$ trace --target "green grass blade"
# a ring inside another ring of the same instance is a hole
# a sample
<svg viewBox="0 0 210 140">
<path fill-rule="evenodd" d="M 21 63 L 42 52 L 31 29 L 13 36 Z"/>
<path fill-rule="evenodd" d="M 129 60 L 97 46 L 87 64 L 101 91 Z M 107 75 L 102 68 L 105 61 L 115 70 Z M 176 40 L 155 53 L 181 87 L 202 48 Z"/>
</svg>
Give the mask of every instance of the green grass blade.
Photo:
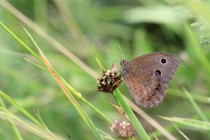
<svg viewBox="0 0 210 140">
<path fill-rule="evenodd" d="M 8 29 L 0 20 L 0 26 L 2 26 L 15 40 L 23 46 L 21 47 L 23 47 L 30 53 L 38 60 L 41 62 L 42 62 L 39 56 L 28 47 L 23 41 L 19 38 L 10 30 L 9 31 L 9 27 Z"/>
<path fill-rule="evenodd" d="M 33 123 L 31 123 L 31 122 L 12 114 L 2 107 L 0 107 L 0 118 L 5 119 L 4 115 L 5 116 L 7 117 L 5 118 L 10 118 L 15 124 L 16 126 L 20 126 L 21 128 L 22 129 L 28 132 L 30 132 L 44 139 L 51 140 L 63 140 L 65 139 L 57 135 L 55 136 L 54 134 L 52 137 L 51 133 L 50 133 L 44 128 L 37 125 Z"/>
<path fill-rule="evenodd" d="M 17 136 L 17 140 L 23 140 L 23 139 L 19 131 L 13 122 L 12 119 L 8 118 L 9 121 L 16 136 Z M 6 110 L 7 109 L 1 97 L 0 98 L 0 103 L 2 107 Z"/>
<path fill-rule="evenodd" d="M 136 117 L 133 112 L 129 106 L 126 102 L 119 90 L 118 89 L 114 91 L 114 95 L 120 104 L 120 105 L 124 110 L 126 114 L 129 118 L 130 121 L 134 127 L 139 136 L 142 140 L 150 140 L 150 138 L 142 126 L 139 121 Z"/>
<path fill-rule="evenodd" d="M 187 45 L 189 48 L 193 56 L 197 57 L 196 58 L 199 62 L 202 67 L 206 69 L 205 70 L 209 73 L 207 74 L 210 74 L 210 62 L 207 56 L 207 55 L 202 47 L 201 46 L 199 41 L 198 43 L 198 41 L 195 34 L 193 32 L 191 28 L 187 25 L 185 27 L 186 33 L 185 31 L 186 35 L 186 40 L 190 40 Z"/>
<path fill-rule="evenodd" d="M 103 69 L 104 71 L 104 68 L 100 61 L 99 61 L 97 57 L 96 60 L 98 64 L 102 71 Z"/>
<path fill-rule="evenodd" d="M 209 132 L 210 128 L 210 123 L 197 120 L 189 119 L 174 117 L 166 117 L 160 116 L 160 118 L 173 122 L 179 123 L 182 124 L 189 126 L 190 126 L 201 129 L 206 130 L 208 130 Z"/>
<path fill-rule="evenodd" d="M 102 136 L 101 135 L 97 129 L 94 124 L 83 109 L 82 108 L 72 95 L 71 92 L 74 92 L 74 94 L 80 95 L 82 94 L 79 94 L 76 90 L 72 88 L 72 90 L 70 93 L 67 87 L 66 88 L 65 84 L 59 79 L 63 77 L 57 78 L 59 77 L 52 66 L 51 65 L 48 61 L 43 53 L 40 48 L 32 37 L 27 30 L 23 27 L 26 32 L 31 39 L 34 44 L 39 52 L 40 55 L 42 60 L 44 63 L 46 67 L 51 74 L 52 76 L 58 84 L 69 100 L 81 116 L 87 125 L 90 129 L 95 135 L 97 139 L 102 140 L 103 140 Z"/>
<path fill-rule="evenodd" d="M 3 92 L 0 90 L 0 96 L 7 100 L 9 102 L 13 105 L 15 106 L 13 107 L 15 107 L 19 110 L 31 120 L 38 125 L 43 127 L 43 125 L 38 121 L 26 110 L 15 101 Z"/>
<path fill-rule="evenodd" d="M 201 110 L 199 106 L 197 104 L 193 98 L 185 88 L 184 91 L 185 94 L 188 98 L 195 110 L 200 117 L 203 121 L 209 122 L 205 115 Z"/>
<path fill-rule="evenodd" d="M 59 76 L 63 81 L 68 88 L 73 94 L 73 95 L 79 99 L 83 100 L 81 101 L 86 101 L 83 103 L 85 103 L 91 108 L 98 114 L 108 122 L 110 123 L 111 121 L 101 112 L 96 108 L 91 105 L 92 104 L 88 102 L 82 97 L 81 93 L 78 92 L 74 89 L 60 76 Z M 40 63 L 44 64 L 41 58 L 32 50 L 22 41 L 8 28 L 1 22 L 0 21 L 0 25 L 16 40 L 30 53 L 36 58 L 37 58 L 37 59 Z M 35 45 L 36 47 L 37 45 L 33 38 L 32 37 L 24 27 L 23 28 L 29 36 Z M 56 74 L 59 75 L 54 69 L 53 69 Z M 35 64 L 37 66 L 43 69 L 42 67 Z"/>
<path fill-rule="evenodd" d="M 79 99 L 80 99 L 85 103 L 91 108 L 99 115 L 103 118 L 110 123 L 112 122 L 101 112 L 91 104 L 85 99 L 83 98 L 82 94 L 78 92 L 68 84 L 67 83 L 55 70 L 52 66 L 51 67 L 56 74 L 60 77 L 61 80 L 62 78 L 62 81 L 65 85 L 71 92 L 72 94 L 73 92 L 73 95 Z M 26 32 L 31 39 L 34 44 L 41 54 L 45 57 L 41 50 L 33 38 L 25 28 L 23 27 Z"/>
<path fill-rule="evenodd" d="M 207 96 L 206 96 L 196 93 L 193 92 L 193 93 L 189 95 L 192 96 L 192 97 L 195 101 L 207 104 L 210 104 L 210 98 Z M 183 98 L 187 98 L 186 95 L 182 94 L 184 92 L 181 90 L 176 89 L 168 88 L 167 93 L 170 93 L 168 94 Z"/>
<path fill-rule="evenodd" d="M 111 124 L 114 123 L 109 119 L 107 118 L 109 117 L 107 117 L 100 111 L 94 106 L 84 98 L 81 98 L 82 101 L 91 108 L 92 108 L 92 110 L 96 112 L 100 117 L 101 115 L 101 119 L 102 118 L 106 121 Z"/>
<path fill-rule="evenodd" d="M 26 29 L 24 27 L 24 29 L 31 39 L 38 50 L 41 57 L 46 67 L 51 74 L 52 76 L 58 84 L 69 100 L 81 116 L 87 125 L 90 129 L 95 135 L 97 139 L 102 140 L 103 140 L 102 136 L 101 135 L 98 131 L 94 124 L 83 109 L 82 108 L 72 95 L 72 92 L 74 92 L 74 94 L 80 95 L 82 94 L 79 94 L 76 90 L 72 88 L 72 90 L 70 93 L 68 89 L 62 81 L 60 76 L 60 79 L 59 77 L 58 79 L 59 75 L 57 75 L 54 69 L 48 61 L 42 52 L 40 48 L 36 43 L 35 41 Z"/>
</svg>

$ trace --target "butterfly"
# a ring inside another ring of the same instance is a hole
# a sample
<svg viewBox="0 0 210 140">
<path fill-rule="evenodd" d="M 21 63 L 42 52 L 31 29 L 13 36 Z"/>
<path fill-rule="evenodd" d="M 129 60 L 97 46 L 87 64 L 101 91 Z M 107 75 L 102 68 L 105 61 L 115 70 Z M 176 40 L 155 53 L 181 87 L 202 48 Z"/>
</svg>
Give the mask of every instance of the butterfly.
<svg viewBox="0 0 210 140">
<path fill-rule="evenodd" d="M 167 87 L 168 87 L 168 83 L 177 70 L 178 69 L 179 61 L 177 57 L 175 55 L 166 53 L 161 53 L 157 52 L 159 53 L 152 53 L 140 56 L 134 59 L 129 62 L 125 60 L 121 60 L 121 70 L 123 79 L 125 82 L 128 88 L 131 95 L 135 100 L 136 104 L 145 107 L 149 108 L 154 107 L 161 103 L 166 93 Z"/>
</svg>

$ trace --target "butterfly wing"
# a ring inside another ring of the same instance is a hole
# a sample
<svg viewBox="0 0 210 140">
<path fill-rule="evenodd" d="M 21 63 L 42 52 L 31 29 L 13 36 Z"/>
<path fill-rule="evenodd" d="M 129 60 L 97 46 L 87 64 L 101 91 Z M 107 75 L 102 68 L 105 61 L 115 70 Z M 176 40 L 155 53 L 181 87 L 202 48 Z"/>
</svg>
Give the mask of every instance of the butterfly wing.
<svg viewBox="0 0 210 140">
<path fill-rule="evenodd" d="M 167 89 L 167 86 L 169 81 L 177 70 L 179 62 L 177 57 L 171 54 L 163 53 L 153 53 L 145 55 L 136 58 L 129 62 L 124 62 L 121 66 L 122 74 L 125 82 L 128 87 L 130 93 L 135 100 L 137 104 L 146 107 L 154 107 L 158 105 L 162 101 Z"/>
</svg>

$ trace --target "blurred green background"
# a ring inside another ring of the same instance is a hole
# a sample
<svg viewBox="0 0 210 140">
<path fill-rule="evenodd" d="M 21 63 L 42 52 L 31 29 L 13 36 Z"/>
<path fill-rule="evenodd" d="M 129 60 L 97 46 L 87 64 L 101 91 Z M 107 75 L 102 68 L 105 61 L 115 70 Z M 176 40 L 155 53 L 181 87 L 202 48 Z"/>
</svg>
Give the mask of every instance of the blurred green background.
<svg viewBox="0 0 210 140">
<path fill-rule="evenodd" d="M 37 52 L 35 47 L 26 33 L 22 28 L 21 24 L 28 30 L 58 73 L 71 85 L 77 90 L 81 92 L 85 98 L 100 110 L 113 121 L 120 118 L 120 115 L 109 102 L 116 104 L 112 95 L 98 92 L 97 89 L 96 79 L 102 72 L 96 60 L 96 58 L 101 62 L 106 69 L 110 68 L 112 63 L 116 62 L 119 68 L 119 63 L 123 56 L 122 51 L 126 59 L 130 60 L 143 54 L 154 52 L 166 52 L 174 54 L 178 56 L 180 60 L 179 68 L 173 79 L 169 82 L 169 88 L 166 96 L 161 104 L 157 107 L 150 109 L 142 108 L 145 112 L 165 128 L 178 139 L 183 139 L 172 123 L 159 118 L 158 115 L 172 117 L 178 117 L 201 120 L 189 100 L 183 92 L 184 87 L 190 94 L 208 119 L 210 115 L 209 109 L 210 73 L 209 53 L 210 1 L 206 0 L 186 0 L 182 1 L 170 0 L 162 0 L 158 1 L 150 0 L 67 0 L 2 0 L 0 3 L 0 20 L 22 40 L 35 51 Z M 26 109 L 32 114 L 36 116 L 34 109 L 38 109 L 43 120 L 50 130 L 68 140 L 68 135 L 73 139 L 95 139 L 81 117 L 68 100 L 48 72 L 42 70 L 24 59 L 25 58 L 35 62 L 37 61 L 29 54 L 2 28 L 0 28 L 0 89 Z M 187 126 L 180 125 L 179 128 L 190 140 L 203 139 L 210 139 L 210 135 L 206 131 Z M 7 121 L 0 117 L 0 139 L 6 139 L 4 140 L 17 139 Z M 91 118 L 97 127 L 109 133 L 109 124 L 103 121 L 89 108 L 79 101 L 78 101 Z M 26 131 L 19 126 L 20 131 L 24 139 L 42 139 L 36 135 Z M 157 131 L 143 119 L 140 116 L 139 119 L 148 134 L 152 134 Z M 25 116 L 5 100 L 4 101 L 9 111 L 18 116 Z M 133 101 L 129 94 L 127 87 L 122 83 L 119 88 L 123 94 Z M 85 67 L 77 60 L 83 61 L 90 69 Z M 167 139 L 158 134 L 157 139 Z M 78 56 L 78 60 L 72 55 Z M 59 44 L 55 43 L 53 37 Z M 50 35 L 46 36 L 45 32 Z M 67 50 L 72 53 L 70 55 Z"/>
</svg>

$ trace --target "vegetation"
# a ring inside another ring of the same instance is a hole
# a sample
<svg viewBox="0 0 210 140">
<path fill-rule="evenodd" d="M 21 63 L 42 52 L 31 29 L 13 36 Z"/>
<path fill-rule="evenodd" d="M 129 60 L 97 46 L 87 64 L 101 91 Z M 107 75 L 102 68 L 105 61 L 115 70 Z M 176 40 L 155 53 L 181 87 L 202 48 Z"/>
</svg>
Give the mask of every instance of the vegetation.
<svg viewBox="0 0 210 140">
<path fill-rule="evenodd" d="M 8 140 L 13 139 L 31 139 L 35 140 L 42 139 L 83 139 L 87 140 L 98 139 L 119 139 L 108 130 L 115 120 L 125 120 L 125 116 L 116 108 L 121 105 L 136 131 L 136 136 L 130 139 L 188 139 L 192 140 L 201 139 L 210 139 L 209 105 L 210 77 L 210 59 L 209 54 L 210 34 L 210 2 L 206 0 L 186 0 L 182 1 L 174 0 L 169 1 L 164 0 L 156 1 L 151 0 L 143 1 L 117 0 L 113 1 L 101 0 L 37 0 L 31 1 L 25 0 L 13 1 L 0 0 L 0 7 L 0 123 L 0 139 Z M 166 52 L 178 55 L 180 62 L 179 69 L 169 84 L 169 88 L 163 102 L 156 107 L 149 109 L 136 106 L 123 81 L 119 87 L 113 94 L 97 92 L 97 77 L 102 74 L 101 66 L 109 70 L 114 61 L 120 70 L 120 60 L 125 57 L 128 61 L 143 54 L 152 52 Z"/>
</svg>

